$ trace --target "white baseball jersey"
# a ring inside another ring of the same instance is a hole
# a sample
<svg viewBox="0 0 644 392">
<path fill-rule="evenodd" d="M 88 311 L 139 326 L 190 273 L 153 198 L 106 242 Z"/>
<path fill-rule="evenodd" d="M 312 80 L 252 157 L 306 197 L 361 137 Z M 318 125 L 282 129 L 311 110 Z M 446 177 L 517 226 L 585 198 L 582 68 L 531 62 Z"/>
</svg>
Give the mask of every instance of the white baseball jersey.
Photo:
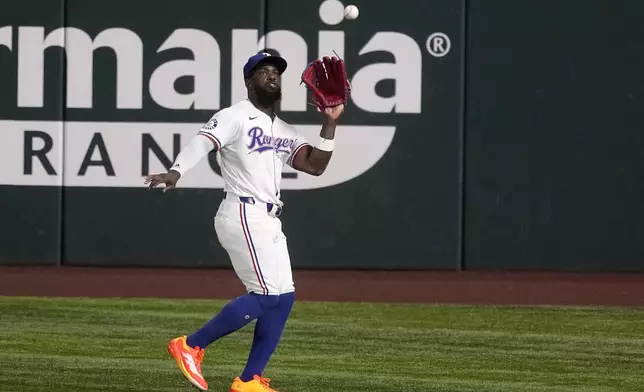
<svg viewBox="0 0 644 392">
<path fill-rule="evenodd" d="M 233 267 L 248 292 L 266 295 L 277 295 L 295 291 L 286 237 L 282 231 L 281 221 L 277 216 L 268 212 L 266 202 L 281 207 L 280 192 L 281 174 L 284 163 L 292 166 L 293 158 L 302 147 L 308 144 L 304 137 L 294 128 L 277 117 L 273 120 L 246 99 L 216 113 L 180 153 L 172 168 L 182 174 L 193 167 L 214 147 L 220 151 L 222 175 L 225 181 L 226 196 L 222 201 L 215 217 L 215 229 L 220 242 L 229 255 Z M 239 197 L 252 197 L 256 202 L 243 202 Z"/>
<path fill-rule="evenodd" d="M 280 193 L 281 174 L 284 164 L 292 165 L 293 156 L 304 146 L 308 144 L 304 137 L 293 127 L 277 117 L 273 120 L 266 114 L 255 107 L 249 100 L 245 99 L 216 113 L 199 131 L 196 143 L 207 143 L 195 154 L 203 156 L 205 147 L 209 151 L 215 148 L 220 151 L 222 176 L 225 182 L 225 191 L 243 197 L 249 196 L 263 202 L 281 206 Z M 183 173 L 197 163 L 188 156 L 193 150 L 188 146 L 177 159 L 173 168 Z"/>
</svg>

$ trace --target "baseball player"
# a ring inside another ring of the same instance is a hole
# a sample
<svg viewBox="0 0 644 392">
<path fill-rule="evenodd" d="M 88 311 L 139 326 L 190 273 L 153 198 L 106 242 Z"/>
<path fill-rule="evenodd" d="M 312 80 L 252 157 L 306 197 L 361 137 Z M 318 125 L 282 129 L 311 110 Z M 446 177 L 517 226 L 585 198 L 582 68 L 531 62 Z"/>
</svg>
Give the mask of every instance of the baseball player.
<svg viewBox="0 0 644 392">
<path fill-rule="evenodd" d="M 182 150 L 167 173 L 146 176 L 145 182 L 151 188 L 164 184 L 164 192 L 175 187 L 180 178 L 212 150 L 218 151 L 221 158 L 221 173 L 225 182 L 224 195 L 215 217 L 215 228 L 218 239 L 229 255 L 233 269 L 248 292 L 225 305 L 218 314 L 192 334 L 177 337 L 169 342 L 168 349 L 184 376 L 197 388 L 207 391 L 208 385 L 202 374 L 201 366 L 206 348 L 214 342 L 256 320 L 252 347 L 244 370 L 232 383 L 231 392 L 261 392 L 274 391 L 262 373 L 279 342 L 294 302 L 294 285 L 287 243 L 279 217 L 283 206 L 280 196 L 280 182 L 283 165 L 287 164 L 296 170 L 316 176 L 323 174 L 332 156 L 336 123 L 343 111 L 350 89 L 342 60 L 326 58 L 312 62 L 302 74 L 302 79 L 313 92 L 313 99 L 323 116 L 323 122 L 317 143 L 313 146 L 295 129 L 277 116 L 273 108 L 281 97 L 281 76 L 288 66 L 282 57 L 261 52 L 249 58 L 243 69 L 248 94 L 247 98 L 217 112 Z"/>
</svg>

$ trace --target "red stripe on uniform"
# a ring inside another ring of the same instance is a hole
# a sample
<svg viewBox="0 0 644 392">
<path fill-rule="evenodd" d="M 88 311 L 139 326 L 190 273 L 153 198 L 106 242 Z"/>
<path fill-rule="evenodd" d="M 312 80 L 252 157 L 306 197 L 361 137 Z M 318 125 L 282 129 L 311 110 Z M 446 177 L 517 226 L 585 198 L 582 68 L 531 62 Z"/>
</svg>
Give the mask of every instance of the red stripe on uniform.
<svg viewBox="0 0 644 392">
<path fill-rule="evenodd" d="M 220 145 L 217 139 L 213 136 L 207 133 L 203 132 L 199 132 L 199 136 L 200 135 L 204 136 L 210 139 L 215 145 L 218 151 L 220 149 Z"/>
<path fill-rule="evenodd" d="M 242 227 L 251 259 L 253 264 L 253 268 L 256 273 L 257 278 L 261 288 L 262 288 L 262 294 L 266 295 L 267 291 L 261 280 L 257 265 L 257 261 L 254 256 L 253 251 L 251 247 L 249 235 L 246 228 L 244 224 L 243 209 L 243 203 L 240 203 L 239 207 L 240 215 L 240 219 Z"/>
<path fill-rule="evenodd" d="M 300 151 L 303 147 L 308 146 L 310 146 L 310 144 L 306 143 L 304 143 L 299 146 L 298 146 L 291 156 L 290 163 L 291 164 L 292 164 L 296 156 Z"/>
</svg>

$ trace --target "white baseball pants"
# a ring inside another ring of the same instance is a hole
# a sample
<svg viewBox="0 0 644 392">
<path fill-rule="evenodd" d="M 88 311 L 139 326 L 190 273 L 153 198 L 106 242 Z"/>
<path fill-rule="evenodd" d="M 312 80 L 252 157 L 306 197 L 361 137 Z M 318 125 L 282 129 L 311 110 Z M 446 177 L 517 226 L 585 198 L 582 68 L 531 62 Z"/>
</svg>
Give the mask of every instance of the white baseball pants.
<svg viewBox="0 0 644 392">
<path fill-rule="evenodd" d="M 230 257 L 232 267 L 248 292 L 266 295 L 278 295 L 294 291 L 294 286 L 290 258 L 287 246 L 286 237 L 282 231 L 282 224 L 280 219 L 272 213 L 267 211 L 267 204 L 253 200 L 254 204 L 246 202 L 242 202 L 238 196 L 228 193 L 220 205 L 214 220 L 215 229 L 219 241 Z"/>
</svg>

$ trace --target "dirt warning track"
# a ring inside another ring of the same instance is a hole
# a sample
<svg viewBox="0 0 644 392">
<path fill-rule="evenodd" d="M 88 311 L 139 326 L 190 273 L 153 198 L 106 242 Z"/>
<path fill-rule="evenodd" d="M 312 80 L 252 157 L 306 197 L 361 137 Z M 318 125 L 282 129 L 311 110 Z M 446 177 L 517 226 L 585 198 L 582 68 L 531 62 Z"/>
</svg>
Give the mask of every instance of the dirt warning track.
<svg viewBox="0 0 644 392">
<path fill-rule="evenodd" d="M 298 270 L 294 272 L 298 301 L 333 301 L 366 302 L 524 305 L 555 305 L 644 306 L 644 274 L 583 274 L 540 272 L 476 272 L 418 271 L 324 271 Z M 242 294 L 245 290 L 232 271 L 227 269 L 172 269 L 126 268 L 52 267 L 0 267 L 0 295 L 17 296 L 151 297 L 228 299 Z"/>
</svg>

